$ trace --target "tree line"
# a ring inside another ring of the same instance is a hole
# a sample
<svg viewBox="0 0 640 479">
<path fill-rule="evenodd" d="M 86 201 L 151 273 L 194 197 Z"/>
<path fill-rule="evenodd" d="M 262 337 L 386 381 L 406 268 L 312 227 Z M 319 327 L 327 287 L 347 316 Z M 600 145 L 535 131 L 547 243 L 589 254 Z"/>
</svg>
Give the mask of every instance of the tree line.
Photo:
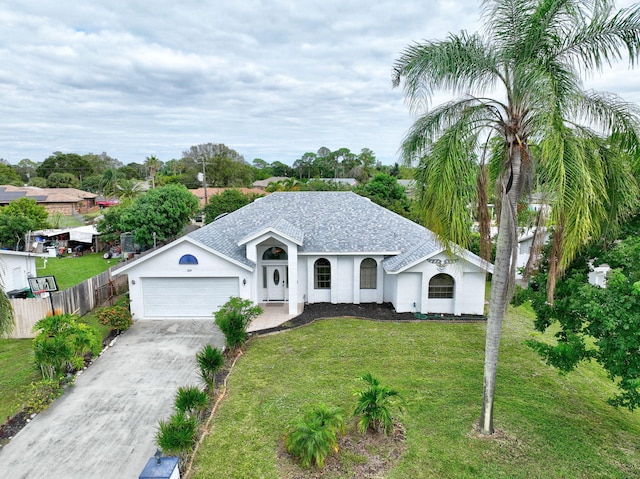
<svg viewBox="0 0 640 479">
<path fill-rule="evenodd" d="M 316 152 L 306 152 L 290 166 L 280 161 L 270 163 L 256 157 L 250 164 L 240 153 L 223 144 L 206 143 L 192 146 L 183 152 L 181 158 L 163 161 L 153 155 L 146 157 L 142 163 L 133 162 L 126 165 L 104 152 L 100 154 L 89 153 L 85 154 L 54 152 L 42 162 L 24 159 L 14 165 L 0 158 L 0 184 L 20 186 L 24 185 L 53 188 L 77 188 L 110 197 L 135 196 L 135 190 L 140 187 L 140 182 L 149 181 L 152 187 L 175 183 L 181 184 L 190 189 L 201 187 L 205 183 L 211 187 L 250 187 L 254 181 L 275 177 L 286 177 L 299 179 L 352 177 L 363 183 L 380 172 L 396 177 L 407 176 L 407 169 L 397 165 L 383 165 L 377 160 L 373 151 L 364 147 L 360 153 L 353 153 L 347 147 L 333 151 L 323 146 Z"/>
</svg>

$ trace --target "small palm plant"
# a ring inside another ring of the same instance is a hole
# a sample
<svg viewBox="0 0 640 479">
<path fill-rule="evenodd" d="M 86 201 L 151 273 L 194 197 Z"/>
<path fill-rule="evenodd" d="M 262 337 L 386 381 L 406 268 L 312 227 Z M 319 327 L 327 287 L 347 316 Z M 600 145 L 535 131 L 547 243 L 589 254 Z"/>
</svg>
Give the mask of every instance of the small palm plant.
<svg viewBox="0 0 640 479">
<path fill-rule="evenodd" d="M 196 419 L 181 411 L 176 411 L 167 421 L 159 421 L 157 436 L 157 443 L 159 447 L 165 454 L 178 456 L 183 463 L 193 447 L 196 439 L 197 423 Z"/>
<path fill-rule="evenodd" d="M 399 397 L 399 392 L 381 385 L 378 379 L 374 378 L 369 372 L 360 378 L 369 384 L 368 389 L 356 393 L 358 400 L 356 408 L 354 412 L 354 416 L 359 416 L 358 427 L 359 431 L 364 434 L 370 429 L 376 432 L 382 431 L 388 435 L 392 433 L 394 429 L 393 419 L 389 407 L 393 405 L 393 397 Z"/>
<path fill-rule="evenodd" d="M 210 393 L 213 391 L 215 384 L 215 375 L 224 365 L 224 357 L 222 351 L 214 347 L 210 344 L 206 344 L 196 355 L 196 359 L 200 370 L 200 376 L 208 388 Z"/>
<path fill-rule="evenodd" d="M 313 463 L 319 468 L 323 468 L 327 456 L 332 452 L 338 452 L 338 435 L 345 432 L 345 421 L 343 411 L 339 408 L 332 408 L 325 405 L 320 405 L 309 411 L 295 426 L 285 438 L 285 446 L 288 452 L 300 459 L 301 465 L 305 468 L 309 468 Z"/>
<path fill-rule="evenodd" d="M 208 405 L 208 399 L 207 394 L 196 386 L 188 386 L 184 387 L 179 387 L 176 394 L 175 401 L 176 410 L 183 412 L 199 421 L 202 417 Z"/>
</svg>

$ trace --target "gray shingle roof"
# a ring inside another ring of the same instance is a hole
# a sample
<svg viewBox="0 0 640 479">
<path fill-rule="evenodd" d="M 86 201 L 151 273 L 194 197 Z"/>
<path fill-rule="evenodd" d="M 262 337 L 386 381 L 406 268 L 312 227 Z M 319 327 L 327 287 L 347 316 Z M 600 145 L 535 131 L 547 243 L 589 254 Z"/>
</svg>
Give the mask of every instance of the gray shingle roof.
<svg viewBox="0 0 640 479">
<path fill-rule="evenodd" d="M 304 240 L 299 253 L 374 253 L 395 256 L 386 260 L 384 266 L 387 271 L 394 272 L 424 256 L 435 254 L 443 249 L 433 233 L 419 225 L 375 204 L 368 199 L 351 192 L 282 192 L 270 194 L 187 235 L 192 239 L 237 261 L 250 266 L 255 266 L 246 256 L 245 246 L 237 246 L 243 239 L 254 233 L 271 227 L 292 237 Z"/>
<path fill-rule="evenodd" d="M 242 245 L 251 239 L 267 231 L 272 231 L 292 240 L 299 245 L 303 245 L 304 236 L 304 232 L 302 229 L 298 228 L 283 218 L 278 218 L 273 225 L 262 226 L 256 230 L 251 232 L 245 237 L 238 242 Z"/>
</svg>

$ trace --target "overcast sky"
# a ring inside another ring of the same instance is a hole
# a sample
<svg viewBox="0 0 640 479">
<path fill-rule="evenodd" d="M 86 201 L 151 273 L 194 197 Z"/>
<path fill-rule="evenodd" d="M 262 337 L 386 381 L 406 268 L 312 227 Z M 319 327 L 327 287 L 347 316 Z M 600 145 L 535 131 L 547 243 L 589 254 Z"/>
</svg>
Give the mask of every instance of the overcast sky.
<svg viewBox="0 0 640 479">
<path fill-rule="evenodd" d="M 40 162 L 55 151 L 85 154 L 106 152 L 124 163 L 141 162 L 151 154 L 163 161 L 178 157 L 191 146 L 203 143 L 224 143 L 251 161 L 255 158 L 291 164 L 304 153 L 325 146 L 333 150 L 344 147 L 356 152 L 369 147 L 385 165 L 398 161 L 397 150 L 413 119 L 403 100 L 402 90 L 391 86 L 392 64 L 404 47 L 415 41 L 444 38 L 448 32 L 479 30 L 479 1 L 415 0 L 306 0 L 302 1 L 126 0 L 77 1 L 67 0 L 0 0 L 0 157 L 16 163 L 25 157 Z M 622 96 L 628 101 L 640 102 L 638 72 L 629 72 L 625 64 L 587 84 Z M 616 4 L 622 7 L 633 2 L 626 0 Z"/>
</svg>

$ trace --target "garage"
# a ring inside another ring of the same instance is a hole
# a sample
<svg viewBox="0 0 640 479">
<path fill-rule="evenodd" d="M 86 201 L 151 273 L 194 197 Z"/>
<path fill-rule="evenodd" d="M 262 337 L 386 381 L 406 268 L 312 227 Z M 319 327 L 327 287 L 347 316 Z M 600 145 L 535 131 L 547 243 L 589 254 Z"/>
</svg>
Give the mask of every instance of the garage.
<svg viewBox="0 0 640 479">
<path fill-rule="evenodd" d="M 239 279 L 235 277 L 215 278 L 141 278 L 143 296 L 144 318 L 189 318 L 212 317 L 213 312 L 217 311 L 230 297 L 239 295 Z"/>
</svg>

